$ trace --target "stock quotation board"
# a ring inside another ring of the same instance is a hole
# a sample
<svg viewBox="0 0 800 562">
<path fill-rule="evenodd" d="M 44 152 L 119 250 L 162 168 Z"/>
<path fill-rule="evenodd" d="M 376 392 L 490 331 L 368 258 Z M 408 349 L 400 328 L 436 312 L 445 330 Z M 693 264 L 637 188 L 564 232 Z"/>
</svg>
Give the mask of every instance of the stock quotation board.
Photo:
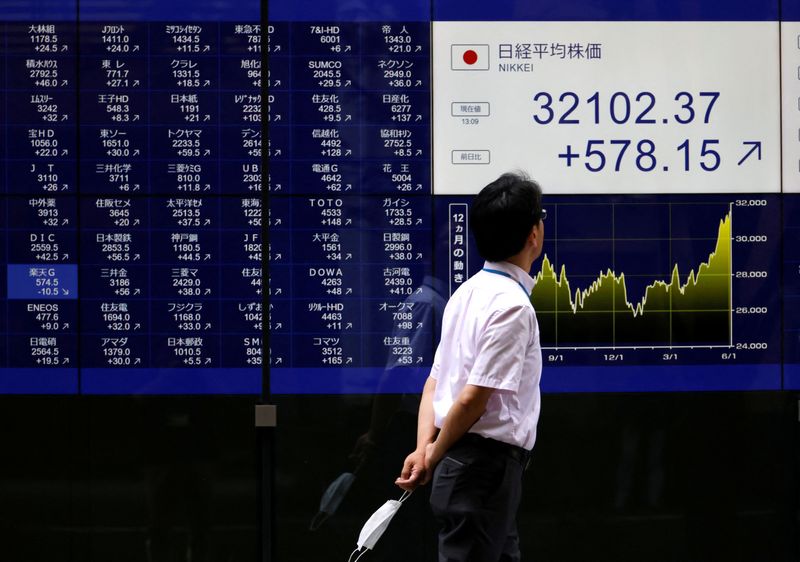
<svg viewBox="0 0 800 562">
<path fill-rule="evenodd" d="M 262 385 L 261 126 L 261 34 L 259 5 L 255 2 L 173 2 L 169 3 L 23 2 L 0 5 L 2 148 L 2 300 L 0 306 L 0 392 L 73 394 L 260 393 Z"/>
<path fill-rule="evenodd" d="M 547 212 L 544 254 L 531 273 L 537 281 L 531 297 L 540 326 L 545 370 L 542 387 L 552 391 L 617 391 L 782 389 L 781 322 L 782 212 L 780 24 L 777 4 L 693 2 L 692 9 L 666 3 L 647 7 L 611 1 L 604 11 L 591 6 L 536 6 L 474 7 L 466 13 L 455 3 L 437 2 L 433 10 L 434 142 L 434 187 L 438 220 L 447 223 L 451 234 L 467 219 L 469 196 L 504 170 L 526 169 L 543 185 Z M 440 250 L 451 291 L 482 263 L 467 239 L 450 236 L 450 250 Z M 796 157 L 787 174 L 796 177 L 800 160 Z M 799 128 L 786 141 L 796 148 Z M 793 57 L 798 50 L 798 33 L 793 32 Z"/>
<path fill-rule="evenodd" d="M 0 65 L 3 136 L 0 269 L 0 393 L 167 394 L 259 394 L 265 380 L 272 394 L 419 393 L 431 365 L 445 304 L 454 290 L 484 264 L 469 238 L 468 210 L 472 195 L 505 171 L 524 170 L 543 186 L 547 211 L 544 252 L 530 273 L 537 281 L 531 297 L 539 321 L 545 368 L 541 386 L 549 392 L 765 390 L 800 389 L 800 7 L 748 2 L 637 3 L 628 1 L 459 3 L 449 0 L 369 3 L 273 0 L 262 14 L 257 3 L 183 2 L 124 7 L 91 2 L 21 3 L 1 9 L 4 52 Z"/>
<path fill-rule="evenodd" d="M 524 170 L 543 186 L 547 211 L 544 253 L 531 272 L 536 282 L 531 298 L 539 323 L 545 363 L 542 386 L 550 392 L 736 390 L 776 390 L 797 385 L 798 348 L 800 291 L 799 219 L 800 204 L 788 192 L 800 190 L 800 28 L 793 13 L 780 14 L 778 3 L 658 2 L 518 2 L 466 3 L 437 0 L 379 4 L 271 2 L 268 28 L 270 265 L 269 368 L 273 393 L 419 392 L 430 366 L 445 303 L 455 289 L 484 265 L 469 236 L 469 203 L 476 192 L 505 171 Z"/>
</svg>

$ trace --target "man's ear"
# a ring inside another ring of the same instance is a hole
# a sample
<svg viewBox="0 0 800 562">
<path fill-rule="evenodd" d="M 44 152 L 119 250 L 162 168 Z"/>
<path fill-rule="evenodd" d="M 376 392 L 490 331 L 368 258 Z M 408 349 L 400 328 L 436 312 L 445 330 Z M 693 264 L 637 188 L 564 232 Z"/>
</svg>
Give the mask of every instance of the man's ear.
<svg viewBox="0 0 800 562">
<path fill-rule="evenodd" d="M 533 225 L 529 234 L 528 239 L 528 243 L 536 247 L 540 244 L 539 227 L 538 229 L 539 223 Z"/>
</svg>

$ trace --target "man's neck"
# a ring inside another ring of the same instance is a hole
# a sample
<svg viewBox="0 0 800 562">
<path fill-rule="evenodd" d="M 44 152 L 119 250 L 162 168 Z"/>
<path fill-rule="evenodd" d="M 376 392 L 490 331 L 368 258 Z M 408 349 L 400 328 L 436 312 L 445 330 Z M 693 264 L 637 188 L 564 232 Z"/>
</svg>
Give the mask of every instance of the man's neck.
<svg viewBox="0 0 800 562">
<path fill-rule="evenodd" d="M 514 256 L 508 257 L 505 261 L 514 265 L 518 267 L 529 274 L 534 260 L 531 260 L 526 256 L 521 253 Z"/>
</svg>

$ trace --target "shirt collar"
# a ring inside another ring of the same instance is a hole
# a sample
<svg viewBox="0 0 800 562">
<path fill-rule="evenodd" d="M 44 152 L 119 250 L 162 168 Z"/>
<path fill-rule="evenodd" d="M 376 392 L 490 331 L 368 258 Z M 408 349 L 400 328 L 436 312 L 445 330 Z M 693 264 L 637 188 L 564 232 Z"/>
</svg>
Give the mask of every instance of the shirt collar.
<svg viewBox="0 0 800 562">
<path fill-rule="evenodd" d="M 534 288 L 535 280 L 526 272 L 519 267 L 509 262 L 504 261 L 500 262 L 485 261 L 484 268 L 499 270 L 509 274 L 513 280 L 523 285 L 529 295 Z"/>
</svg>

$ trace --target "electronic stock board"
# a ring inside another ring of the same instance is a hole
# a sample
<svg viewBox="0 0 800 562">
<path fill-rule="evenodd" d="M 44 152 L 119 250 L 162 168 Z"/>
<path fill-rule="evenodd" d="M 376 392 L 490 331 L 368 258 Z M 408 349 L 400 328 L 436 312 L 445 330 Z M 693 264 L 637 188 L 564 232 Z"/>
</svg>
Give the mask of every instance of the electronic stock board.
<svg viewBox="0 0 800 562">
<path fill-rule="evenodd" d="M 541 183 L 548 212 L 544 253 L 531 273 L 538 281 L 531 297 L 541 327 L 545 392 L 800 389 L 800 194 L 800 6 L 770 2 L 523 2 L 459 3 L 448 0 L 372 3 L 269 1 L 264 27 L 257 5 L 242 8 L 201 2 L 145 8 L 140 15 L 82 2 L 57 16 L 58 9 L 4 13 L 3 97 L 4 159 L 2 271 L 0 393 L 260 393 L 262 345 L 268 345 L 267 380 L 273 393 L 347 394 L 419 392 L 432 360 L 442 310 L 452 290 L 483 265 L 467 234 L 470 196 L 503 172 L 520 169 Z M 268 168 L 261 173 L 261 123 L 266 123 Z M 266 53 L 267 71 L 261 84 L 261 45 Z M 262 241 L 262 208 L 269 240 Z"/>
<path fill-rule="evenodd" d="M 2 164 L 0 322 L 0 393 L 88 394 L 259 393 L 262 386 L 261 351 L 261 28 L 258 2 L 90 2 L 21 0 L 0 5 Z"/>
</svg>

